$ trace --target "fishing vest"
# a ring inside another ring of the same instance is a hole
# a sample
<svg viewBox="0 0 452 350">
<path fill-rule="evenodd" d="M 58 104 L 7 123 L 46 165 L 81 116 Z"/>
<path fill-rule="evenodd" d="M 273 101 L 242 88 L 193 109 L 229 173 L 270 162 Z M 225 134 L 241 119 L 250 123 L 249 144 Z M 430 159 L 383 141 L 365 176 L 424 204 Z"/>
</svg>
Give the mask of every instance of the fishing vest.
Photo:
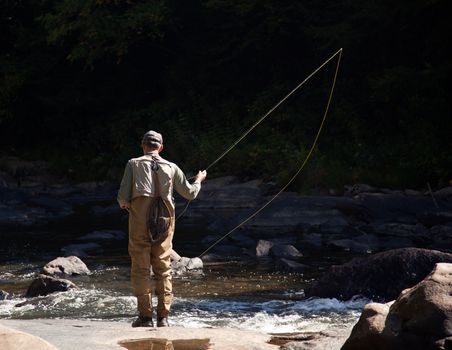
<svg viewBox="0 0 452 350">
<path fill-rule="evenodd" d="M 174 227 L 175 221 L 175 206 L 173 196 L 173 183 L 174 169 L 171 163 L 157 155 L 149 155 L 134 159 L 132 163 L 133 181 L 132 198 L 140 196 L 148 196 L 152 198 L 151 202 L 149 206 L 147 218 L 149 234 L 152 243 L 161 242 L 166 239 Z"/>
</svg>

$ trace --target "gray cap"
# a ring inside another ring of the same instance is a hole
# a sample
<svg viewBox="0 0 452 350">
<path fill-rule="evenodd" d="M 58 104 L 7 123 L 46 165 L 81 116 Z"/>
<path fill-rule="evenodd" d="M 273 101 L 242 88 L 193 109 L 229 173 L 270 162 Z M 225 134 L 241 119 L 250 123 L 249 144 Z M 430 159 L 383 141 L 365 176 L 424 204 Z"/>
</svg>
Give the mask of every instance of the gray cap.
<svg viewBox="0 0 452 350">
<path fill-rule="evenodd" d="M 163 144 L 163 139 L 161 134 L 155 131 L 151 130 L 144 134 L 142 139 L 142 143 L 146 142 L 147 143 L 156 143 Z"/>
</svg>

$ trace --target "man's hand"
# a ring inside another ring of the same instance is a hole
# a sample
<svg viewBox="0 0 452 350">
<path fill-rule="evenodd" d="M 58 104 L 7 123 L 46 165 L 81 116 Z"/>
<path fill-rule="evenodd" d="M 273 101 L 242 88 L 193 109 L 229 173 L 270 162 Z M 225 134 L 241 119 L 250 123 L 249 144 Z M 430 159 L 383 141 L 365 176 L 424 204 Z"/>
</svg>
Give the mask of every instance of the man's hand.
<svg viewBox="0 0 452 350">
<path fill-rule="evenodd" d="M 130 203 L 121 203 L 120 206 L 121 209 L 124 209 L 128 211 L 130 208 Z"/>
<path fill-rule="evenodd" d="M 207 173 L 207 171 L 205 170 L 201 171 L 199 171 L 197 175 L 195 177 L 195 182 L 201 183 L 202 182 L 206 179 Z"/>
</svg>

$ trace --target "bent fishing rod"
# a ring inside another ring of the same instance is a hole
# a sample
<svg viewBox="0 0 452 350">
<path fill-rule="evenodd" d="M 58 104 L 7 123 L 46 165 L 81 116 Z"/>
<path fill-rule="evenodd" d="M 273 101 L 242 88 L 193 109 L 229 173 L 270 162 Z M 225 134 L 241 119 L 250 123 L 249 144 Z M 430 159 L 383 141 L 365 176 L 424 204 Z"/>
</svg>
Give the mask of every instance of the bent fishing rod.
<svg viewBox="0 0 452 350">
<path fill-rule="evenodd" d="M 197 257 L 201 258 L 203 256 L 232 233 L 252 219 L 273 202 L 295 179 L 303 170 L 308 162 L 317 144 L 328 114 L 336 84 L 338 74 L 342 56 L 343 49 L 341 48 L 325 61 L 302 81 L 285 96 L 281 100 L 259 119 L 234 142 L 213 161 L 206 169 L 207 170 L 217 163 L 235 147 L 254 129 L 280 106 L 292 95 L 314 76 L 324 67 L 337 56 L 338 57 L 328 98 L 320 124 L 313 142 L 306 156 L 297 170 L 287 183 L 272 197 L 262 206 L 212 244 Z M 178 220 L 186 211 L 191 201 L 189 201 L 180 215 L 175 219 Z"/>
</svg>

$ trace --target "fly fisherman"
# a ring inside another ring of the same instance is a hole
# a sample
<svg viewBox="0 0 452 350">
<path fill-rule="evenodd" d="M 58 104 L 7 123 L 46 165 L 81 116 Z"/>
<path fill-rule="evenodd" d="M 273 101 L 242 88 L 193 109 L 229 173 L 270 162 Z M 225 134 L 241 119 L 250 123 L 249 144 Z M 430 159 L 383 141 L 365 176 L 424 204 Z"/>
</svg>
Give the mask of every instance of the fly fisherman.
<svg viewBox="0 0 452 350">
<path fill-rule="evenodd" d="M 173 188 L 183 197 L 189 200 L 195 199 L 201 188 L 201 183 L 206 177 L 206 171 L 199 171 L 192 185 L 188 182 L 184 174 L 177 165 L 162 158 L 159 154 L 163 149 L 163 139 L 160 133 L 151 130 L 144 134 L 141 144 L 144 155 L 138 158 L 130 159 L 127 163 L 121 183 L 117 198 L 120 207 L 129 211 L 129 238 L 128 249 L 131 259 L 131 283 L 134 294 L 137 298 L 138 318 L 132 323 L 132 327 L 153 327 L 150 271 L 152 267 L 155 277 L 155 292 L 158 298 L 157 313 L 157 327 L 163 327 L 168 326 L 168 317 L 173 296 L 170 257 L 175 224 L 175 206 L 173 196 Z"/>
</svg>

